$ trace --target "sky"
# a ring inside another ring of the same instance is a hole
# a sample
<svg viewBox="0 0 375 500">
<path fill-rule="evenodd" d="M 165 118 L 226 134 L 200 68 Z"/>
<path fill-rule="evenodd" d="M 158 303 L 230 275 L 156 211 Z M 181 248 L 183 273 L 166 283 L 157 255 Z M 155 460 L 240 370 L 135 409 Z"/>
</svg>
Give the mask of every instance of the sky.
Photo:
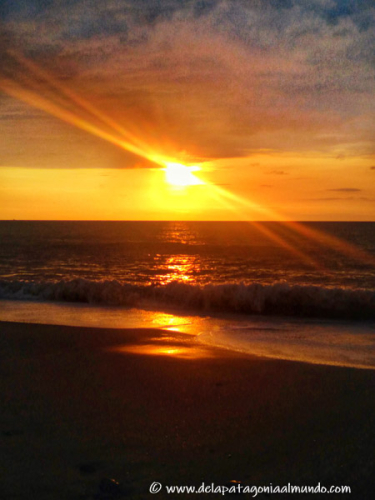
<svg viewBox="0 0 375 500">
<path fill-rule="evenodd" d="M 0 219 L 157 220 L 375 220 L 375 3 L 371 0 L 104 0 L 1 0 L 0 15 Z"/>
</svg>

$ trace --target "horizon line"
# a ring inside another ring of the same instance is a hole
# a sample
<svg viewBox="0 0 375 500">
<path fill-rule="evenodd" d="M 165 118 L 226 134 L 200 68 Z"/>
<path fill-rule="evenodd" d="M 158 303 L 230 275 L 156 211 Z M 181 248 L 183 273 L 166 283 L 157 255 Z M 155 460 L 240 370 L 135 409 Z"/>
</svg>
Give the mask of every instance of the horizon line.
<svg viewBox="0 0 375 500">
<path fill-rule="evenodd" d="M 209 222 L 216 223 L 214 222 L 228 223 L 232 222 L 253 223 L 265 223 L 269 222 L 278 223 L 287 223 L 291 222 L 308 223 L 328 222 L 337 223 L 375 223 L 375 220 L 329 220 L 325 219 L 315 220 L 299 220 L 295 219 L 285 220 L 257 220 L 253 219 L 249 220 L 237 219 L 224 220 L 220 219 L 214 220 L 209 219 L 191 220 L 186 219 L 181 220 L 177 219 L 0 219 L 0 223 L 3 222 L 185 222 L 189 223 L 196 222 L 203 222 L 207 223 Z"/>
</svg>

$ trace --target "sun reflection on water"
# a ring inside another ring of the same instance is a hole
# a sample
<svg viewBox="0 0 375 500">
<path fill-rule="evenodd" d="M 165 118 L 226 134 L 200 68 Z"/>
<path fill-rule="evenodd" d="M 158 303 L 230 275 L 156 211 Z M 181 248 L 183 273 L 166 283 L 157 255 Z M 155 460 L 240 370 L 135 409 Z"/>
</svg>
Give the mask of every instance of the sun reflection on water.
<svg viewBox="0 0 375 500">
<path fill-rule="evenodd" d="M 175 344 L 166 344 L 162 343 L 155 343 L 136 345 L 128 345 L 116 347 L 110 350 L 113 352 L 157 356 L 162 356 L 187 359 L 197 359 L 211 357 L 213 356 L 213 351 L 208 348 L 187 344 L 181 342 L 181 345 Z"/>
<path fill-rule="evenodd" d="M 194 359 L 205 358 L 214 356 L 214 351 L 198 342 L 197 339 L 203 328 L 204 319 L 200 317 L 185 317 L 172 314 L 155 311 L 144 311 L 147 315 L 149 324 L 153 330 L 146 338 L 140 339 L 140 342 L 136 344 L 128 344 L 112 347 L 109 351 L 120 353 L 126 353 L 143 355 L 160 356 L 187 359 Z"/>
<path fill-rule="evenodd" d="M 191 326 L 194 322 L 191 317 L 187 318 L 157 311 L 149 312 L 148 313 L 152 319 L 152 325 L 158 328 L 168 329 L 168 331 L 182 332 L 182 327 Z M 172 340 L 172 338 L 165 335 L 163 335 L 163 340 Z M 185 327 L 184 329 L 184 333 L 188 333 Z"/>
<path fill-rule="evenodd" d="M 179 255 L 177 256 L 172 256 L 168 257 L 165 264 L 166 270 L 165 274 L 161 274 L 158 278 L 159 284 L 165 285 L 174 281 L 179 281 L 187 283 L 195 282 L 194 274 L 199 273 L 199 268 L 197 264 L 195 256 L 184 255 L 184 256 Z"/>
</svg>

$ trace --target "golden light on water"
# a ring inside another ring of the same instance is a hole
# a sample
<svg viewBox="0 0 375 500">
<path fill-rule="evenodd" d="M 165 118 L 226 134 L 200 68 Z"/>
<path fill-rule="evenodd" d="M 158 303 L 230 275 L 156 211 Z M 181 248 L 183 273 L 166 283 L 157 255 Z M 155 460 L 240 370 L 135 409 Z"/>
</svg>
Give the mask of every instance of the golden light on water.
<svg viewBox="0 0 375 500">
<path fill-rule="evenodd" d="M 197 318 L 189 317 L 183 317 L 173 314 L 163 312 L 155 311 L 148 311 L 147 314 L 151 319 L 152 325 L 157 328 L 169 331 L 178 332 L 176 333 L 182 332 L 186 334 L 192 331 L 193 336 L 197 334 L 196 330 Z M 164 333 L 156 339 L 151 339 L 160 341 L 161 337 L 166 342 L 174 340 L 174 337 L 168 336 L 169 335 Z"/>
<path fill-rule="evenodd" d="M 144 312 L 155 330 L 152 334 L 147 336 L 143 343 L 133 344 L 128 344 L 111 347 L 108 351 L 120 353 L 129 353 L 138 355 L 157 356 L 190 360 L 211 357 L 217 355 L 214 351 L 207 346 L 198 343 L 197 339 L 201 332 L 205 330 L 205 319 L 199 316 L 180 316 L 173 314 L 153 310 Z"/>
<path fill-rule="evenodd" d="M 156 344 L 130 345 L 121 346 L 111 349 L 112 352 L 125 353 L 154 356 L 161 356 L 175 358 L 186 359 L 190 360 L 211 357 L 213 356 L 213 352 L 208 348 L 192 345 L 180 344 L 182 345 L 168 344 Z"/>
<path fill-rule="evenodd" d="M 197 269 L 194 256 L 186 255 L 180 255 L 168 257 L 166 264 L 168 271 L 166 274 L 160 276 L 159 282 L 162 284 L 167 284 L 177 280 L 182 282 L 189 283 L 189 282 L 194 283 L 194 273 Z"/>
</svg>

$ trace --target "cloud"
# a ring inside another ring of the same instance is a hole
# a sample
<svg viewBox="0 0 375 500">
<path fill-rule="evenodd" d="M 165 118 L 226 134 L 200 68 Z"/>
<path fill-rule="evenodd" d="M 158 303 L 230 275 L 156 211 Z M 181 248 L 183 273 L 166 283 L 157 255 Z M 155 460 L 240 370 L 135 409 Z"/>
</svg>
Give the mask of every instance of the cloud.
<svg viewBox="0 0 375 500">
<path fill-rule="evenodd" d="M 336 188 L 334 189 L 327 189 L 327 191 L 340 192 L 351 193 L 364 191 L 362 189 L 354 188 Z"/>
<path fill-rule="evenodd" d="M 318 198 L 311 198 L 307 200 L 310 201 L 338 201 L 347 200 L 351 200 L 354 198 L 352 197 L 343 198 L 335 197 L 320 197 Z"/>
<path fill-rule="evenodd" d="M 348 155 L 351 147 L 366 153 L 372 146 L 373 127 L 370 112 L 373 95 L 375 29 L 375 10 L 371 1 L 358 0 L 350 4 L 331 0 L 261 0 L 216 1 L 204 0 L 164 0 L 158 3 L 150 0 L 107 1 L 85 0 L 27 2 L 14 0 L 3 14 L 3 26 L 12 47 L 30 58 L 133 134 L 140 136 L 148 143 L 176 155 L 186 149 L 191 158 L 202 159 L 246 156 L 261 149 L 279 150 L 325 150 L 342 145 Z M 8 74 L 27 85 L 23 69 L 13 60 L 7 60 Z"/>
<path fill-rule="evenodd" d="M 362 201 L 371 202 L 375 201 L 375 199 L 374 198 L 364 197 L 356 197 L 350 196 L 352 197 L 327 197 L 311 198 L 307 200 L 310 201 L 357 201 L 355 202 Z"/>
<path fill-rule="evenodd" d="M 288 174 L 284 171 L 278 170 L 275 170 L 268 172 L 268 174 L 273 175 L 286 175 Z"/>
</svg>

